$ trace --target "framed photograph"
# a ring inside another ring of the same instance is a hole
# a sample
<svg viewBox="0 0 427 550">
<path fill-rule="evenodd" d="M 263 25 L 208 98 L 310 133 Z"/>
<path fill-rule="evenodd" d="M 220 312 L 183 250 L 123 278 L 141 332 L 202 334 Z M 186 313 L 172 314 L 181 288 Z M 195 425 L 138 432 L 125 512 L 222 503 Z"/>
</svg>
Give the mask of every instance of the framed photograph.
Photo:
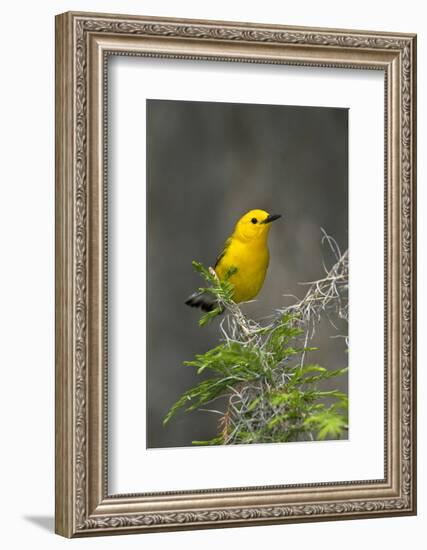
<svg viewBox="0 0 427 550">
<path fill-rule="evenodd" d="M 416 36 L 411 34 L 308 28 L 69 12 L 56 17 L 56 533 L 68 537 L 406 515 L 416 514 L 416 327 L 415 316 Z"/>
</svg>

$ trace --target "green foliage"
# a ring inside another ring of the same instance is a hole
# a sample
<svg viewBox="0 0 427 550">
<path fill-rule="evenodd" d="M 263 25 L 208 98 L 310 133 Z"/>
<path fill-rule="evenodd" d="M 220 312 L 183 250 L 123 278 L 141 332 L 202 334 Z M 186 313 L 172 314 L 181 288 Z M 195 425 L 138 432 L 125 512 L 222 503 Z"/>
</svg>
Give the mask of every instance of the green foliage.
<svg viewBox="0 0 427 550">
<path fill-rule="evenodd" d="M 204 326 L 224 311 L 226 304 L 230 304 L 232 302 L 233 286 L 229 280 L 231 276 L 237 272 L 237 268 L 231 267 L 227 272 L 223 280 L 221 281 L 210 271 L 204 267 L 201 263 L 195 261 L 191 262 L 195 270 L 209 283 L 208 287 L 199 288 L 199 291 L 205 292 L 214 296 L 218 304 L 218 306 L 211 311 L 207 312 L 200 318 L 199 323 L 200 326 Z"/>
<path fill-rule="evenodd" d="M 219 282 L 215 275 L 198 263 L 193 261 L 194 266 L 210 285 L 202 291 L 213 293 L 218 302 L 218 307 L 201 318 L 200 325 L 204 325 L 225 309 L 229 316 L 230 333 L 216 347 L 196 356 L 193 360 L 184 363 L 185 367 L 195 368 L 197 375 L 209 372 L 209 377 L 184 393 L 171 407 L 164 420 L 165 425 L 181 410 L 188 412 L 203 408 L 208 404 L 220 398 L 226 403 L 215 438 L 205 441 L 192 441 L 196 445 L 209 445 L 247 443 L 280 442 L 319 439 L 338 439 L 346 437 L 348 426 L 348 397 L 340 391 L 326 389 L 324 383 L 345 374 L 348 368 L 330 370 L 306 360 L 317 348 L 309 347 L 307 335 L 298 313 L 279 312 L 273 322 L 265 327 L 245 318 L 238 307 L 232 300 L 232 286 L 229 279 L 235 271 L 231 270 L 224 281 Z"/>
</svg>

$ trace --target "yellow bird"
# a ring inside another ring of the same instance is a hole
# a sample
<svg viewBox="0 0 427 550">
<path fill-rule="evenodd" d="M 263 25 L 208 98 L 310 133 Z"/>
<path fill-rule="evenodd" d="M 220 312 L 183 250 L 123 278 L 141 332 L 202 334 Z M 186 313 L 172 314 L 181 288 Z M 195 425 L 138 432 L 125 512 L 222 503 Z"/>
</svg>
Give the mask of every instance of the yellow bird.
<svg viewBox="0 0 427 550">
<path fill-rule="evenodd" d="M 268 237 L 272 222 L 282 215 L 272 215 L 263 210 L 255 209 L 248 212 L 239 219 L 232 234 L 226 241 L 221 253 L 217 258 L 214 268 L 216 274 L 221 281 L 232 267 L 238 269 L 229 279 L 234 288 L 233 299 L 236 303 L 251 300 L 258 295 L 263 285 L 269 263 Z M 191 295 L 185 303 L 193 307 L 199 307 L 205 311 L 211 311 L 216 306 L 214 297 L 206 293 L 199 292 Z"/>
</svg>

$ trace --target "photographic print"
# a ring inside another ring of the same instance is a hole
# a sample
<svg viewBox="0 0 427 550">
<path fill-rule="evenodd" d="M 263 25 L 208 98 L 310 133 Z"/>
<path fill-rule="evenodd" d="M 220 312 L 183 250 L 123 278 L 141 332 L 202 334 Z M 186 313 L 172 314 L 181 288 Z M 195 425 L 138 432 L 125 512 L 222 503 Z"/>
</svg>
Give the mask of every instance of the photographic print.
<svg viewBox="0 0 427 550">
<path fill-rule="evenodd" d="M 147 448 L 278 443 L 348 438 L 348 306 L 348 109 L 341 108 L 147 99 Z"/>
<path fill-rule="evenodd" d="M 179 19 L 126 15 L 67 12 L 56 17 L 56 210 L 55 531 L 62 536 L 73 537 L 414 515 L 416 510 L 416 34 Z"/>
</svg>

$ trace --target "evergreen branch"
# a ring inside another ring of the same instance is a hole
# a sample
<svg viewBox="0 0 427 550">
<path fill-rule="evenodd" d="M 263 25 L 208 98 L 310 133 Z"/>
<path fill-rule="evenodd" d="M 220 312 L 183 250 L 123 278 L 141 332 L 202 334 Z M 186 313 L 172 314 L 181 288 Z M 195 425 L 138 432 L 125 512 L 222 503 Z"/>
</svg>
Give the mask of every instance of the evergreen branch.
<svg viewBox="0 0 427 550">
<path fill-rule="evenodd" d="M 229 280 L 236 271 L 233 267 L 221 282 L 212 268 L 207 269 L 198 262 L 193 262 L 194 267 L 209 285 L 201 291 L 212 293 L 218 305 L 214 310 L 203 315 L 199 322 L 202 327 L 223 312 L 227 313 L 219 324 L 221 344 L 185 363 L 199 374 L 209 370 L 213 376 L 184 393 L 170 409 L 164 420 L 165 424 L 181 410 L 206 410 L 205 405 L 221 397 L 227 398 L 226 407 L 220 418 L 217 436 L 207 441 L 193 441 L 194 445 L 206 445 L 294 441 L 344 437 L 348 428 L 348 396 L 337 390 L 322 389 L 319 384 L 346 374 L 347 368 L 331 370 L 314 363 L 306 363 L 307 356 L 318 349 L 309 345 L 322 318 L 326 318 L 336 327 L 336 318 L 348 323 L 348 253 L 341 254 L 336 242 L 323 231 L 322 242 L 328 245 L 336 260 L 331 268 L 324 267 L 325 275 L 317 281 L 310 282 L 305 296 L 290 306 L 278 309 L 271 322 L 264 325 L 246 317 L 238 305 L 232 300 L 233 288 Z"/>
</svg>

